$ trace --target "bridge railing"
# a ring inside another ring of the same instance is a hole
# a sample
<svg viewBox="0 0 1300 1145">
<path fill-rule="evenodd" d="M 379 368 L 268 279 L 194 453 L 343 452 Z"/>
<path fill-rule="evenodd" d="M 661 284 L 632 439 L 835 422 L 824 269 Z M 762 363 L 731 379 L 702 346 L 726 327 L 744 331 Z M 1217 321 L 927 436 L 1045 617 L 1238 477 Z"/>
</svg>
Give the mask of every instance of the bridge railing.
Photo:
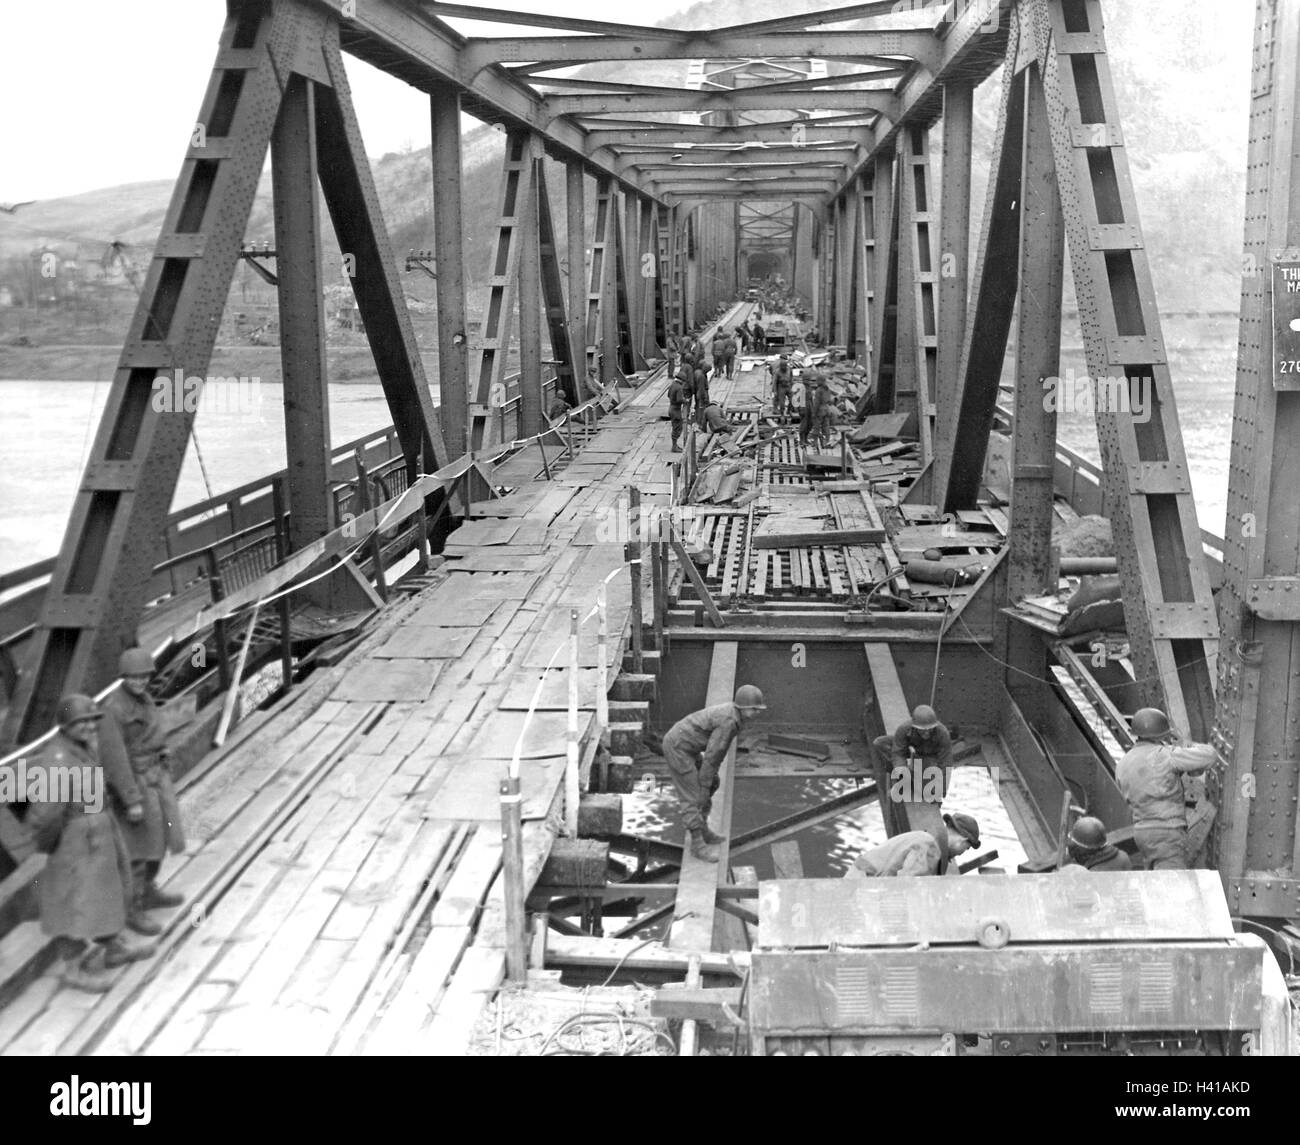
<svg viewBox="0 0 1300 1145">
<path fill-rule="evenodd" d="M 1104 472 L 1098 464 L 1065 446 L 1058 443 L 1056 447 L 1054 470 L 1054 483 L 1056 491 L 1080 514 L 1105 516 L 1102 481 Z M 1202 527 L 1200 533 L 1203 548 L 1216 576 L 1221 575 L 1225 539 Z M 1014 416 L 1005 406 L 997 406 L 993 427 L 1000 432 L 1010 432 Z"/>
<path fill-rule="evenodd" d="M 168 514 L 161 539 L 165 556 L 152 570 L 146 597 L 151 602 L 194 595 L 210 600 L 218 577 L 223 592 L 229 593 L 267 573 L 278 563 L 277 532 L 274 507 L 278 494 L 283 505 L 287 470 L 280 470 Z M 353 439 L 331 449 L 335 520 L 358 512 L 356 459 L 359 454 L 381 502 L 407 491 L 408 472 L 395 429 L 391 425 Z M 35 632 L 56 558 L 51 557 L 0 575 L 0 665 L 12 672 L 25 644 Z M 500 440 L 511 441 L 520 435 L 521 399 L 518 392 L 518 373 L 506 378 L 507 399 L 496 414 Z M 548 404 L 557 387 L 554 372 L 548 369 L 543 377 L 543 405 Z"/>
</svg>

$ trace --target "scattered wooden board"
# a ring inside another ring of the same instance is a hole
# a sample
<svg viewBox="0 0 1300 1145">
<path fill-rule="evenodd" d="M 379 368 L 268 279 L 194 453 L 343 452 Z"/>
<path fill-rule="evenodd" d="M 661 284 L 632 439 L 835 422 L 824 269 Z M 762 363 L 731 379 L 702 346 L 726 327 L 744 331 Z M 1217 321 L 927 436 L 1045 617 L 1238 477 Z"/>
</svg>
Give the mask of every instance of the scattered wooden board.
<svg viewBox="0 0 1300 1145">
<path fill-rule="evenodd" d="M 478 628 L 440 628 L 427 625 L 400 628 L 389 640 L 372 654 L 373 659 L 387 660 L 398 659 L 438 660 L 461 658 L 478 633 Z"/>
<path fill-rule="evenodd" d="M 331 695 L 332 699 L 351 702 L 425 701 L 429 698 L 442 668 L 442 661 L 422 660 L 395 663 L 390 660 L 368 660 L 353 668 L 340 682 Z"/>
</svg>

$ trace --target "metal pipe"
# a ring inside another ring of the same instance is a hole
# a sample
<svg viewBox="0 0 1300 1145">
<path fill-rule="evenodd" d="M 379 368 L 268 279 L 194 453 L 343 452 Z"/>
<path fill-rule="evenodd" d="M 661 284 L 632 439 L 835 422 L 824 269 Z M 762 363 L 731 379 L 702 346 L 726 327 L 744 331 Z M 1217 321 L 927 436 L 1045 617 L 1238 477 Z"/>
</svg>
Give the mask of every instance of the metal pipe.
<svg viewBox="0 0 1300 1145">
<path fill-rule="evenodd" d="M 579 642 L 579 613 L 577 609 L 570 609 L 568 703 L 568 727 L 564 809 L 566 830 L 571 838 L 577 838 L 580 788 L 578 712 Z"/>
<path fill-rule="evenodd" d="M 633 485 L 629 490 L 630 541 L 628 551 L 631 587 L 631 623 L 632 671 L 640 674 L 643 670 L 643 604 L 642 600 L 640 508 L 641 500 L 640 490 Z"/>
</svg>

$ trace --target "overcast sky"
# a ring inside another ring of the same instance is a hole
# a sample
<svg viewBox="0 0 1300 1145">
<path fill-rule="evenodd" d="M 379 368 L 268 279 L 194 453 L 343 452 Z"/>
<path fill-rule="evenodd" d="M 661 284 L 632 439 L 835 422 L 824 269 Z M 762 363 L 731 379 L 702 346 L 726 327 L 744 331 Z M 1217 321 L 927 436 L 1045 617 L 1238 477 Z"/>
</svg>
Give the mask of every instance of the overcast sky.
<svg viewBox="0 0 1300 1145">
<path fill-rule="evenodd" d="M 225 0 L 47 0 L 43 2 L 6 3 L 0 55 L 0 202 L 50 198 L 128 182 L 176 178 L 205 88 L 225 14 Z M 428 144 L 428 106 L 414 89 L 345 56 L 368 154 L 374 155 Z M 486 0 L 478 5 L 614 21 L 634 10 L 637 23 L 654 23 L 688 6 L 686 0 L 639 0 L 633 5 L 615 5 L 606 0 Z M 503 26 L 453 21 L 464 34 L 503 35 Z M 534 27 L 525 34 L 548 34 Z"/>
</svg>

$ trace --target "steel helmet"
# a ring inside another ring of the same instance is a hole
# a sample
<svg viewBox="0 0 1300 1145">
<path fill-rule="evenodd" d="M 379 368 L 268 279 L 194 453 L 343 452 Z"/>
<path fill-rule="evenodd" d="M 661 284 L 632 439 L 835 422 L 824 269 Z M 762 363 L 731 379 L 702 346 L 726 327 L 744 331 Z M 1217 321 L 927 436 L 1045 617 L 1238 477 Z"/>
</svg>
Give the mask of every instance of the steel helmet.
<svg viewBox="0 0 1300 1145">
<path fill-rule="evenodd" d="M 99 720 L 103 713 L 99 711 L 94 701 L 88 696 L 81 694 L 69 694 L 62 698 L 56 710 L 56 721 L 61 728 L 66 728 L 79 721 L 88 719 Z"/>
<path fill-rule="evenodd" d="M 957 812 L 952 814 L 943 814 L 943 822 L 947 826 L 966 838 L 972 847 L 977 850 L 981 847 L 979 827 L 977 820 L 969 815 Z"/>
<path fill-rule="evenodd" d="M 734 702 L 737 707 L 765 710 L 766 708 L 761 690 L 752 685 L 742 685 L 735 694 Z"/>
<path fill-rule="evenodd" d="M 1134 735 L 1139 739 L 1154 740 L 1159 739 L 1168 734 L 1170 730 L 1170 726 L 1167 716 L 1161 710 L 1153 708 L 1143 708 L 1136 712 L 1132 719 L 1131 728 Z"/>
<path fill-rule="evenodd" d="M 123 651 L 119 659 L 118 672 L 120 676 L 145 675 L 152 675 L 155 670 L 155 665 L 152 657 L 145 649 L 134 647 Z"/>
<path fill-rule="evenodd" d="M 936 712 L 931 706 L 923 704 L 915 707 L 911 714 L 911 720 L 914 728 L 925 730 L 938 726 L 939 722 Z"/>
<path fill-rule="evenodd" d="M 1108 840 L 1105 826 L 1102 821 L 1094 817 L 1084 816 L 1075 823 L 1068 836 L 1068 842 L 1080 850 L 1089 851 L 1099 850 L 1106 845 Z"/>
</svg>

